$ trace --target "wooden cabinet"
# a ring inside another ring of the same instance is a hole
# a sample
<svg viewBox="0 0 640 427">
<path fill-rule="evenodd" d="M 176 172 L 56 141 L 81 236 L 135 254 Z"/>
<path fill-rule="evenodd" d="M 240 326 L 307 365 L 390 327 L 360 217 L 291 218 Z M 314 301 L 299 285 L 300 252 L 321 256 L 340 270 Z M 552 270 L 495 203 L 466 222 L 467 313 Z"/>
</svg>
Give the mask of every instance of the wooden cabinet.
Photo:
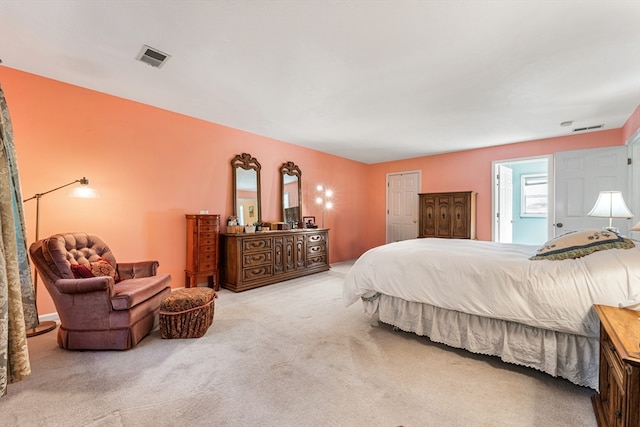
<svg viewBox="0 0 640 427">
<path fill-rule="evenodd" d="M 419 194 L 419 224 L 418 237 L 436 237 L 443 238 L 476 239 L 476 205 L 477 193 L 469 191 L 466 192 L 430 193 L 423 193 Z"/>
<path fill-rule="evenodd" d="M 305 268 L 305 236 L 300 234 L 292 233 L 288 233 L 283 235 L 274 236 L 274 267 L 273 272 L 276 276 Z"/>
<path fill-rule="evenodd" d="M 227 233 L 221 234 L 221 282 L 222 286 L 233 291 L 238 292 L 330 269 L 329 260 L 329 235 L 327 229 L 299 229 L 294 230 L 231 234 Z"/>
<path fill-rule="evenodd" d="M 599 427 L 640 427 L 640 312 L 632 310 L 595 304 L 594 308 L 601 321 L 600 336 L 599 392 L 591 398 Z"/>
<path fill-rule="evenodd" d="M 198 278 L 207 277 L 208 286 L 213 288 L 219 291 L 219 237 L 220 215 L 200 215 L 186 214 L 187 226 L 186 264 L 185 275 L 185 287 L 194 287 L 198 285 Z"/>
</svg>

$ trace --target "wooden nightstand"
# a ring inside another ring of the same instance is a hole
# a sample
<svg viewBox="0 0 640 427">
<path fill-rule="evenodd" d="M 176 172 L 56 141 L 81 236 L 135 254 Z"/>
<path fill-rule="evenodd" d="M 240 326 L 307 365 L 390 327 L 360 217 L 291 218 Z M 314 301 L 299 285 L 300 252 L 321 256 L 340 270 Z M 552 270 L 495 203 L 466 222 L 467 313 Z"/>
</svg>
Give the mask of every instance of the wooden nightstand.
<svg viewBox="0 0 640 427">
<path fill-rule="evenodd" d="M 593 306 L 601 322 L 600 337 L 599 393 L 591 398 L 599 427 L 640 427 L 640 312 L 632 310 L 600 305 Z"/>
</svg>

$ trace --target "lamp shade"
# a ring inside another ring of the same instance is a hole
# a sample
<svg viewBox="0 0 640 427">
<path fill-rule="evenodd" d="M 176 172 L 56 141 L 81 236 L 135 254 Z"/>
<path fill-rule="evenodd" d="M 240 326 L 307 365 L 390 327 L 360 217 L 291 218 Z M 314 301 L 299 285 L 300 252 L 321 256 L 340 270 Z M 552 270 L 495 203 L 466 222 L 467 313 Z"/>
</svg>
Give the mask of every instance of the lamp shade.
<svg viewBox="0 0 640 427">
<path fill-rule="evenodd" d="M 633 226 L 630 230 L 631 231 L 636 231 L 640 232 L 640 220 L 638 223 Z"/>
<path fill-rule="evenodd" d="M 601 191 L 595 204 L 591 211 L 588 214 L 588 216 L 596 217 L 615 218 L 630 218 L 634 216 L 627 206 L 620 191 Z"/>
</svg>

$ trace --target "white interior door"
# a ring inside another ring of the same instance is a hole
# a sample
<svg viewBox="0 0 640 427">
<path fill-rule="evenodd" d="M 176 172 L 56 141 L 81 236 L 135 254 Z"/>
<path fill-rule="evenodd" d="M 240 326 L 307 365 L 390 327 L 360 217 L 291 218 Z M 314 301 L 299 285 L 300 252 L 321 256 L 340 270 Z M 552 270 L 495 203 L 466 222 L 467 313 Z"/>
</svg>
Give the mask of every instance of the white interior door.
<svg viewBox="0 0 640 427">
<path fill-rule="evenodd" d="M 418 234 L 418 197 L 420 181 L 420 171 L 387 174 L 387 243 L 416 238 Z"/>
<path fill-rule="evenodd" d="M 555 153 L 555 190 L 556 196 L 554 217 L 555 235 L 579 229 L 592 228 L 600 229 L 608 225 L 608 219 L 591 217 L 586 214 L 592 209 L 598 197 L 599 192 L 608 190 L 621 191 L 625 200 L 629 202 L 628 191 L 628 150 L 626 146 L 617 146 L 605 148 L 561 152 Z M 613 219 L 613 226 L 619 228 L 621 234 L 627 235 L 632 221 L 625 219 Z"/>
<path fill-rule="evenodd" d="M 499 209 L 496 215 L 496 219 L 499 233 L 497 241 L 504 243 L 512 243 L 513 239 L 513 173 L 512 169 L 503 165 L 498 165 L 498 199 Z"/>
</svg>

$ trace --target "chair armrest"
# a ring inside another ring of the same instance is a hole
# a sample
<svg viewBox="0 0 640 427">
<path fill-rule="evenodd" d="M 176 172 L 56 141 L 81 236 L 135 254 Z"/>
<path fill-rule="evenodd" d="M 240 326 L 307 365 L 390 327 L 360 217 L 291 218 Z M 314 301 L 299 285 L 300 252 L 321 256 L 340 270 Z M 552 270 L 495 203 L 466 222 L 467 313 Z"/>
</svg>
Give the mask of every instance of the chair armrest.
<svg viewBox="0 0 640 427">
<path fill-rule="evenodd" d="M 94 292 L 107 291 L 111 294 L 111 290 L 113 286 L 114 282 L 113 278 L 109 276 L 100 276 L 100 277 L 72 279 L 60 279 L 55 281 L 55 286 L 61 293 L 68 294 L 74 294 Z"/>
<path fill-rule="evenodd" d="M 118 275 L 121 280 L 136 278 L 145 277 L 155 276 L 157 273 L 157 269 L 159 265 L 159 262 L 154 260 L 155 261 L 144 261 L 124 263 L 118 263 L 117 266 Z"/>
</svg>

